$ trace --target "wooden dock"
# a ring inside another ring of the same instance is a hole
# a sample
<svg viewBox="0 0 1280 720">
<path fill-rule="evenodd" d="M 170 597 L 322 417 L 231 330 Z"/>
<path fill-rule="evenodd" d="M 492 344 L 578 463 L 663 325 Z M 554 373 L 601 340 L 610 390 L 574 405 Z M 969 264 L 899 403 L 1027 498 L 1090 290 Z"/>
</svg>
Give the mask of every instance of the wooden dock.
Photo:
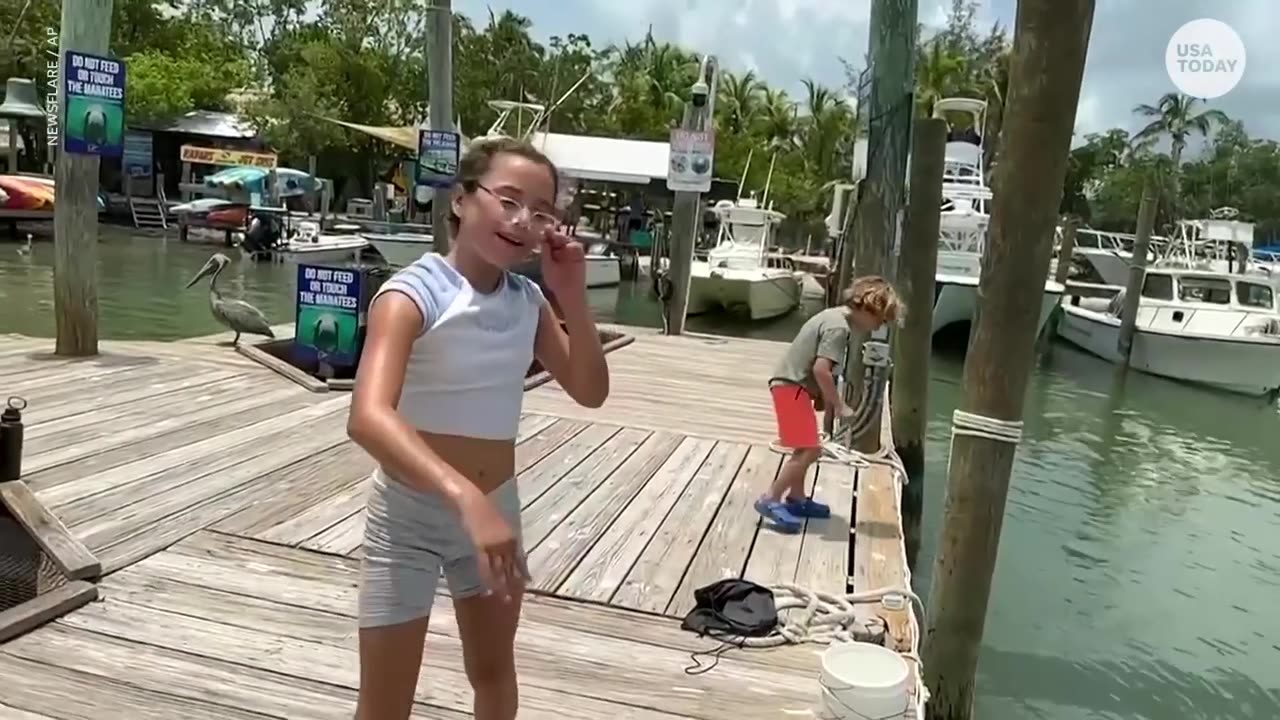
<svg viewBox="0 0 1280 720">
<path fill-rule="evenodd" d="M 373 461 L 345 437 L 346 392 L 313 393 L 221 345 L 221 337 L 169 343 L 103 342 L 104 355 L 83 361 L 51 358 L 51 341 L 0 335 L 0 393 L 28 399 L 24 483 L 101 562 L 100 600 L 0 646 L 0 673 L 25 679 L 0 700 L 0 716 L 31 718 L 350 718 L 357 675 L 354 591 L 363 529 L 363 501 Z M 789 582 L 832 593 L 898 583 L 901 531 L 891 473 L 823 463 L 809 481 L 836 512 L 789 537 L 761 528 L 750 504 L 777 472 L 782 456 L 768 449 L 775 432 L 765 379 L 783 346 L 772 342 L 690 336 L 671 338 L 627 327 L 637 341 L 609 355 L 613 391 L 603 409 L 581 409 L 552 382 L 527 393 L 516 452 L 533 589 L 517 641 L 522 690 L 522 718 L 775 718 L 787 713 L 805 717 L 818 696 L 818 645 L 729 653 L 707 674 L 689 677 L 690 654 L 718 646 L 678 629 L 698 586 L 737 575 L 765 584 Z M 469 718 L 470 701 L 448 598 L 436 605 L 418 696 L 418 718 Z M 884 613 L 893 642 L 902 644 L 902 614 Z M 851 524 L 862 538 L 850 567 Z M 863 484 L 853 519 L 855 485 Z"/>
</svg>

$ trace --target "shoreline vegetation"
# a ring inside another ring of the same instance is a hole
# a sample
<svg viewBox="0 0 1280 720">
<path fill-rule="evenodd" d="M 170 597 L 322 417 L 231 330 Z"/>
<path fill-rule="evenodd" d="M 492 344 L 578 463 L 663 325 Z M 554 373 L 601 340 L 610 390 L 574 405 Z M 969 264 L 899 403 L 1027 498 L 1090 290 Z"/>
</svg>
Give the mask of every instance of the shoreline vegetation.
<svg viewBox="0 0 1280 720">
<path fill-rule="evenodd" d="M 316 5 L 288 0 L 116 0 L 110 53 L 125 60 L 128 76 L 126 116 L 134 127 L 160 126 L 192 110 L 236 111 L 246 117 L 287 165 L 305 168 L 308 156 L 316 156 L 318 174 L 334 179 L 337 197 L 368 196 L 375 181 L 391 179 L 405 152 L 323 118 L 373 125 L 414 125 L 426 116 L 425 0 L 393 0 L 377 3 L 323 0 Z M 601 45 L 580 32 L 540 39 L 533 20 L 507 11 L 480 17 L 454 13 L 454 106 L 465 134 L 484 133 L 496 116 L 486 103 L 500 99 L 551 103 L 586 73 L 591 75 L 549 119 L 552 131 L 663 141 L 679 120 L 698 66 L 697 50 L 665 42 L 650 33 L 620 45 Z M 1280 143 L 1249 137 L 1243 124 L 1191 98 L 1170 93 L 1133 111 L 1148 124 L 1133 135 L 1120 127 L 1083 136 L 1072 151 L 1061 210 L 1100 230 L 1133 231 L 1144 179 L 1160 170 L 1160 228 L 1181 217 L 1205 217 L 1213 207 L 1237 207 L 1243 220 L 1257 222 L 1260 245 L 1280 227 Z M 809 236 L 824 237 L 822 223 L 830 208 L 832 184 L 849 178 L 855 139 L 864 133 L 852 99 L 867 93 L 862 58 L 835 58 L 844 68 L 844 87 L 828 87 L 808 79 L 786 90 L 724 60 L 716 104 L 716 177 L 738 180 L 754 150 L 745 188 L 762 188 L 770 163 L 764 157 L 777 153 L 770 198 L 789 219 L 781 234 L 784 244 L 803 245 Z M 944 27 L 919 29 L 916 58 L 916 114 L 928 115 L 940 97 L 977 96 L 989 102 L 985 139 L 989 163 L 998 162 L 1011 36 L 1001 24 L 980 29 L 974 0 L 954 0 Z M 0 27 L 13 27 L 11 51 L 0 62 L 4 77 L 45 77 L 45 30 L 58 24 L 56 3 L 19 3 L 0 8 Z M 39 146 L 41 128 L 23 124 L 28 147 Z M 36 170 L 41 158 L 26 159 L 24 169 Z"/>
</svg>

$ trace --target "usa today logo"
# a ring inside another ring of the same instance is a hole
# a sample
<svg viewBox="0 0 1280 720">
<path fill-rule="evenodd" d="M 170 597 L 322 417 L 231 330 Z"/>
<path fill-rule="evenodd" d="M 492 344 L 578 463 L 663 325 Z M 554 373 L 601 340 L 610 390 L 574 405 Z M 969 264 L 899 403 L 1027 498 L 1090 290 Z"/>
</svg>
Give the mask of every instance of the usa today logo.
<svg viewBox="0 0 1280 720">
<path fill-rule="evenodd" d="M 1184 23 L 1171 37 L 1167 46 L 1165 58 L 1167 71 L 1173 83 L 1181 93 L 1197 98 L 1210 99 L 1225 95 L 1239 83 L 1246 65 L 1246 52 L 1240 36 L 1227 24 L 1215 19 L 1203 18 Z"/>
</svg>

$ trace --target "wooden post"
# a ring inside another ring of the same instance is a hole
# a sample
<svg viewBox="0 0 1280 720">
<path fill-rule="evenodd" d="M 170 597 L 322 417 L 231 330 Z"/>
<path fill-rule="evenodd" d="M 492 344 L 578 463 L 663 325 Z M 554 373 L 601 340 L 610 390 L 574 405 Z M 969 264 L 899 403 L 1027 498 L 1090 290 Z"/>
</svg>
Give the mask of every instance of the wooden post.
<svg viewBox="0 0 1280 720">
<path fill-rule="evenodd" d="M 996 169 L 996 187 L 1009 190 L 995 193 L 990 236 L 985 252 L 977 312 L 965 366 L 963 411 L 991 421 L 1020 422 L 1032 362 L 1036 331 L 1050 255 L 1094 11 L 1095 0 L 1019 0 L 1010 71 L 1008 114 L 1003 125 L 1001 160 Z M 934 567 L 924 651 L 925 678 L 932 695 L 927 712 L 928 720 L 967 720 L 973 716 L 975 674 L 988 605 L 1016 443 L 953 431 L 943 526 Z M 1017 425 L 1000 428 L 1015 437 Z"/>
<path fill-rule="evenodd" d="M 1144 186 L 1140 202 L 1136 234 L 1129 271 L 1128 283 L 1126 288 L 1117 348 L 1120 356 L 1119 365 L 1122 371 L 1128 370 L 1132 349 L 1133 340 L 1136 330 L 1136 322 L 1145 276 L 1145 270 L 1151 235 L 1153 231 L 1158 199 L 1152 183 L 1148 181 Z"/>
<path fill-rule="evenodd" d="M 902 213 L 913 109 L 914 63 L 918 10 L 917 0 L 873 0 L 870 12 L 870 36 L 871 84 L 867 113 L 869 117 L 866 177 L 860 183 L 852 247 L 854 276 L 879 275 L 892 278 L 896 264 L 899 227 Z M 867 339 L 859 333 L 845 368 L 845 393 L 852 406 L 857 405 L 864 375 L 861 348 Z M 850 438 L 861 450 L 876 451 L 880 444 L 880 424 L 873 425 L 861 439 Z M 853 277 L 842 277 L 842 283 L 851 283 Z M 842 285 L 838 293 L 843 293 L 848 285 Z"/>
<path fill-rule="evenodd" d="M 893 439 L 910 481 L 903 489 L 903 525 L 909 566 L 914 568 L 920 545 L 923 504 L 924 442 L 928 419 L 927 397 L 936 266 L 940 228 L 940 213 L 947 127 L 945 120 L 937 118 L 916 118 L 913 129 L 910 190 L 902 252 L 903 261 L 898 267 L 897 284 L 906 310 L 905 321 L 894 337 L 894 375 L 891 393 Z"/>
<path fill-rule="evenodd" d="M 1074 250 L 1077 238 L 1078 226 L 1078 219 L 1073 215 L 1068 215 L 1064 220 L 1062 227 L 1062 238 L 1059 245 L 1058 260 L 1055 275 L 1055 282 L 1065 286 L 1071 269 Z"/>
<path fill-rule="evenodd" d="M 452 13 L 450 0 L 432 0 L 429 9 L 432 15 L 428 31 L 429 127 L 434 130 L 454 131 L 453 109 Z M 450 230 L 449 223 L 451 192 L 449 188 L 436 188 L 433 195 L 432 208 L 432 232 L 435 250 L 442 254 L 447 253 L 450 245 Z"/>
<path fill-rule="evenodd" d="M 669 335 L 680 335 L 684 331 L 690 288 L 690 279 L 694 248 L 702 221 L 702 195 L 696 192 L 675 192 L 671 230 L 667 240 L 669 296 L 663 306 L 665 332 Z M 703 97 L 704 101 L 686 103 L 681 128 L 696 131 L 706 130 L 712 119 L 711 111 L 716 89 L 716 59 L 712 56 L 705 56 L 699 78 L 694 85 L 694 95 Z M 710 83 L 702 76 L 710 74 Z"/>
<path fill-rule="evenodd" d="M 55 171 L 57 194 L 55 213 L 54 297 L 56 332 L 55 354 L 66 356 L 91 356 L 98 354 L 98 300 L 96 280 L 98 225 L 97 195 L 98 194 L 99 156 L 74 154 L 61 150 L 58 155 Z M 71 50 L 99 55 L 107 55 L 112 15 L 112 0 L 81 0 L 62 4 L 57 105 L 63 117 L 62 129 L 65 134 L 65 75 L 70 69 L 64 66 L 66 53 Z"/>
</svg>

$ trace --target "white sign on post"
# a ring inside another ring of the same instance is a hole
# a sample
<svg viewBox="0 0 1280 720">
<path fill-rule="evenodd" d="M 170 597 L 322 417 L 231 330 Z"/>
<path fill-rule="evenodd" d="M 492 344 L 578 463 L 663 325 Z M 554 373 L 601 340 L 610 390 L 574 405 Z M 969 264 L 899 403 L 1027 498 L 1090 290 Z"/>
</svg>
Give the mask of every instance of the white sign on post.
<svg viewBox="0 0 1280 720">
<path fill-rule="evenodd" d="M 674 192 L 692 192 L 705 193 L 711 191 L 714 145 L 714 131 L 697 131 L 673 129 L 670 136 L 667 187 Z"/>
</svg>

